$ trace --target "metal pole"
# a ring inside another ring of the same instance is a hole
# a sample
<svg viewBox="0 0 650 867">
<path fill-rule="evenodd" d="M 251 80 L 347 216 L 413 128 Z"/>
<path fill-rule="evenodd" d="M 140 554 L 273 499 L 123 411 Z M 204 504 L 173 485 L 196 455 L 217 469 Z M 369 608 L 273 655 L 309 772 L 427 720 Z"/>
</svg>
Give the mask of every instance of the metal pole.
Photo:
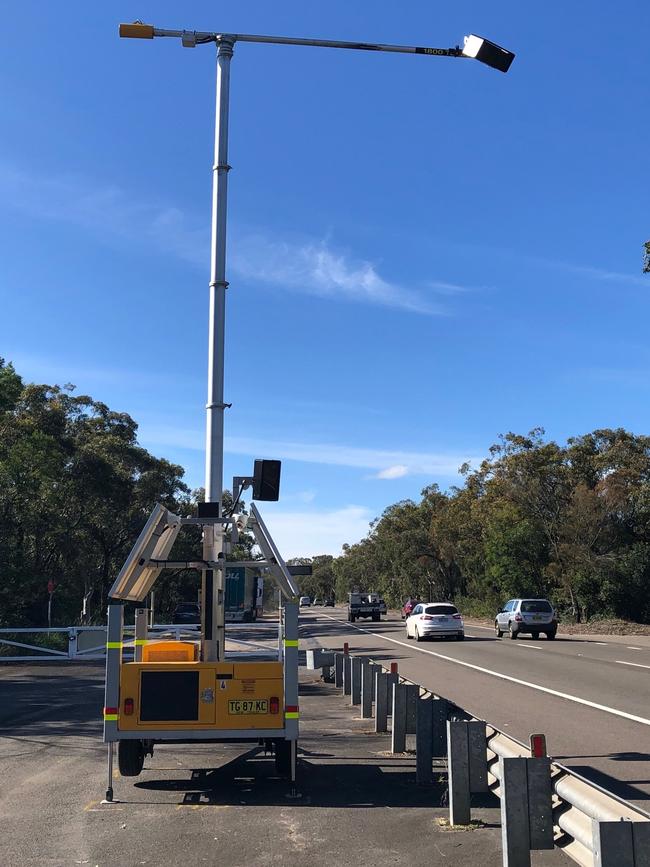
<svg viewBox="0 0 650 867">
<path fill-rule="evenodd" d="M 227 180 L 229 168 L 227 160 L 230 69 L 230 62 L 233 52 L 233 41 L 222 37 L 218 42 L 215 135 L 213 179 L 211 250 L 208 365 L 208 397 L 206 407 L 206 463 L 205 502 L 217 504 L 219 517 L 221 513 L 223 482 L 224 394 L 225 300 L 227 284 L 225 277 L 227 209 Z M 202 661 L 222 661 L 225 654 L 224 570 L 203 570 L 202 577 Z M 203 542 L 203 556 L 205 560 L 217 560 L 223 552 L 223 537 L 221 525 L 204 525 Z"/>
</svg>

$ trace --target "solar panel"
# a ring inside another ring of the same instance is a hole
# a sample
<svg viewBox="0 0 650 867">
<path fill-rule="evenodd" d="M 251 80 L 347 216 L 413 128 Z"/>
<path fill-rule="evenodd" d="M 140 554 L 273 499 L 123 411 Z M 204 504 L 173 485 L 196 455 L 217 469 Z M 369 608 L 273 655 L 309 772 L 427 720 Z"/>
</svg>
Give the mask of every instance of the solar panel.
<svg viewBox="0 0 650 867">
<path fill-rule="evenodd" d="M 134 601 L 139 602 L 144 600 L 162 571 L 163 567 L 148 565 L 150 560 L 167 560 L 181 526 L 181 519 L 159 503 L 155 507 L 141 532 L 109 592 L 109 597 L 115 600 Z"/>
</svg>

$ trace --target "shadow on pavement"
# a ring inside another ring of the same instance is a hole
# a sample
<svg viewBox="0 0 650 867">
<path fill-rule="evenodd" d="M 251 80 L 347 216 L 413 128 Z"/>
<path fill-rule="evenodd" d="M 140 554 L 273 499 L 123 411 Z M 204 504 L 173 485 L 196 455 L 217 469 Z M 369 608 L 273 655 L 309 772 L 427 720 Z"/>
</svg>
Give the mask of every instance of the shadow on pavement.
<svg viewBox="0 0 650 867">
<path fill-rule="evenodd" d="M 64 671 L 62 676 L 45 666 L 33 666 L 17 675 L 0 679 L 0 737 L 21 736 L 101 736 L 103 697 L 103 672 L 98 672 L 95 666 L 87 669 L 77 667 L 76 671 Z"/>
<path fill-rule="evenodd" d="M 446 774 L 441 772 L 436 782 L 430 786 L 416 786 L 412 763 L 408 769 L 391 767 L 385 770 L 375 758 L 359 762 L 337 758 L 330 762 L 322 762 L 301 756 L 298 766 L 298 784 L 299 798 L 288 800 L 290 784 L 275 773 L 274 758 L 262 756 L 256 748 L 219 768 L 192 771 L 190 779 L 166 779 L 142 781 L 135 784 L 135 788 L 163 792 L 177 792 L 182 795 L 181 804 L 273 806 L 290 804 L 294 807 L 367 808 L 395 807 L 404 808 L 437 808 L 443 804 L 447 791 Z M 475 796 L 473 803 L 476 807 L 498 807 L 498 800 L 491 795 Z"/>
</svg>

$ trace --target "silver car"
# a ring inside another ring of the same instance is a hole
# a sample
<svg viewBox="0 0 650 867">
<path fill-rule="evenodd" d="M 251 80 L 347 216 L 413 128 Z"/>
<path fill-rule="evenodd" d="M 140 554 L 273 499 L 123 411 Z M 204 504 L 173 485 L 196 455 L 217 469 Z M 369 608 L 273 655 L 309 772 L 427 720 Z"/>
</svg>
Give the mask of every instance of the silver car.
<svg viewBox="0 0 650 867">
<path fill-rule="evenodd" d="M 557 620 L 555 612 L 550 602 L 544 599 L 512 599 L 507 602 L 501 611 L 497 613 L 495 620 L 495 631 L 498 638 L 507 632 L 510 638 L 514 640 L 521 634 L 526 633 L 537 639 L 543 631 L 549 641 L 555 639 L 557 631 Z"/>
<path fill-rule="evenodd" d="M 407 639 L 414 638 L 418 641 L 429 638 L 438 637 L 453 637 L 459 640 L 464 640 L 464 624 L 460 614 L 454 605 L 447 603 L 420 603 L 416 604 L 411 613 L 407 616 L 405 629 Z"/>
</svg>

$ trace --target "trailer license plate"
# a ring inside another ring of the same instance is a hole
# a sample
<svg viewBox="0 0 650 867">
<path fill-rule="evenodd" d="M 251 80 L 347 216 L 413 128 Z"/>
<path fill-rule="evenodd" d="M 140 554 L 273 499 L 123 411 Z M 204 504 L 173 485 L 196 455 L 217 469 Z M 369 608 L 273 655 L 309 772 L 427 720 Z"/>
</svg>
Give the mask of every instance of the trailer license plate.
<svg viewBox="0 0 650 867">
<path fill-rule="evenodd" d="M 228 710 L 229 714 L 268 714 L 268 700 L 231 700 L 228 704 Z"/>
</svg>

